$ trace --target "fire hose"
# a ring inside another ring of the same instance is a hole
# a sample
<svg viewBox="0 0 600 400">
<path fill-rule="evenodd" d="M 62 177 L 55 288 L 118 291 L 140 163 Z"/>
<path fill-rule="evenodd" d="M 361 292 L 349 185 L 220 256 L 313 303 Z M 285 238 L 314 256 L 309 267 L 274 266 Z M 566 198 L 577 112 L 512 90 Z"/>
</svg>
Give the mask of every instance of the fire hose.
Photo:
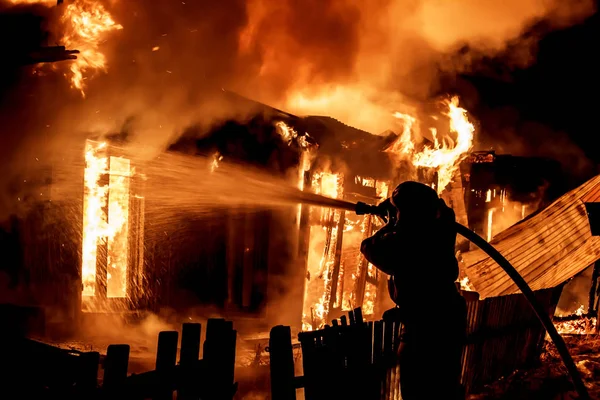
<svg viewBox="0 0 600 400">
<path fill-rule="evenodd" d="M 459 223 L 455 222 L 455 226 L 457 233 L 469 240 L 477 246 L 495 261 L 506 272 L 526 298 L 538 318 L 546 330 L 553 342 L 570 376 L 576 391 L 581 399 L 588 400 L 590 399 L 587 389 L 569 352 L 566 344 L 562 337 L 558 332 L 546 310 L 537 300 L 532 290 L 524 279 L 508 260 L 489 243 L 476 233 Z M 304 198 L 304 203 L 331 207 L 355 212 L 360 215 L 368 214 L 381 216 L 381 207 L 368 205 L 360 202 L 356 203 L 335 199 L 326 199 L 327 204 L 324 204 L 324 197 L 316 195 L 314 199 Z"/>
</svg>

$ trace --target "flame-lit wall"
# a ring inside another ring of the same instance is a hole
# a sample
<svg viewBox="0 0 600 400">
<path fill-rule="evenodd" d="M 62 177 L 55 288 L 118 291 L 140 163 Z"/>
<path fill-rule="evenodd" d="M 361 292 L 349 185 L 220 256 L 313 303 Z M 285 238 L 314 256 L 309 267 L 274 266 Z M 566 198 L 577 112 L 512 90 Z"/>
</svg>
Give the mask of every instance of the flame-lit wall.
<svg viewBox="0 0 600 400">
<path fill-rule="evenodd" d="M 338 317 L 344 312 L 361 306 L 366 317 L 380 316 L 387 295 L 386 276 L 365 260 L 360 251 L 360 243 L 382 225 L 378 218 L 371 216 L 361 216 L 337 210 L 305 206 L 309 211 L 308 225 L 305 287 L 303 311 L 303 329 L 308 330 L 317 329 L 330 320 Z M 304 189 L 330 197 L 375 204 L 387 198 L 391 183 L 389 180 L 378 180 L 353 174 L 349 171 L 335 173 L 313 170 L 309 174 L 309 186 Z"/>
</svg>

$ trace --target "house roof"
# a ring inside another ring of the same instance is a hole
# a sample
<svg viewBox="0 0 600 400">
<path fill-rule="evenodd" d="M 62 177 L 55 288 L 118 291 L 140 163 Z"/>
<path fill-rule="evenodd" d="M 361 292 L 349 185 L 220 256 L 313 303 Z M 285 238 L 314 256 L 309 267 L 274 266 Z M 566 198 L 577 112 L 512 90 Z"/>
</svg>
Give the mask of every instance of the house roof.
<svg viewBox="0 0 600 400">
<path fill-rule="evenodd" d="M 263 141 L 255 143 L 253 137 L 261 132 L 271 137 L 270 145 L 276 142 L 278 135 L 273 125 L 277 121 L 283 121 L 296 130 L 299 136 L 309 135 L 308 142 L 319 144 L 314 165 L 320 162 L 333 170 L 344 171 L 350 169 L 353 174 L 379 179 L 389 179 L 394 168 L 392 158 L 384 151 L 397 137 L 394 133 L 386 136 L 376 135 L 347 125 L 333 118 L 324 116 L 297 116 L 245 97 L 229 91 L 223 90 L 215 96 L 222 96 L 226 106 L 232 109 L 239 109 L 244 117 L 237 121 L 230 119 L 212 127 L 210 132 L 194 127 L 187 130 L 170 146 L 170 150 L 181 151 L 190 151 L 195 148 L 200 149 L 213 148 L 216 142 L 228 147 L 236 140 L 248 147 L 249 142 L 253 144 L 247 153 L 261 153 L 265 145 Z"/>
<path fill-rule="evenodd" d="M 490 242 L 514 267 L 523 277 L 533 290 L 538 290 L 557 286 L 579 273 L 600 258 L 600 236 L 593 236 L 585 203 L 600 203 L 600 175 L 599 175 L 561 197 L 546 208 L 500 233 Z M 478 249 L 462 254 L 462 260 L 466 274 L 481 298 L 491 297 L 519 293 L 518 288 L 501 267 L 482 251 Z"/>
</svg>

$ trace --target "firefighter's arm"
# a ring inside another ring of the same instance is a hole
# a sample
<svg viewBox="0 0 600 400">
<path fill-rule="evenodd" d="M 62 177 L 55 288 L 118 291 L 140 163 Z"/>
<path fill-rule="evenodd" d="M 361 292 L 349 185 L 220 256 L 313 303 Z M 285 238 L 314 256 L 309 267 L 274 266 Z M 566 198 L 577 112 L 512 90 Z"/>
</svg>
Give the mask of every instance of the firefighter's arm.
<svg viewBox="0 0 600 400">
<path fill-rule="evenodd" d="M 386 274 L 391 275 L 393 274 L 394 261 L 395 257 L 394 254 L 397 250 L 396 245 L 398 242 L 398 233 L 393 230 L 387 230 L 384 228 L 371 237 L 364 240 L 361 244 L 361 252 L 369 262 Z"/>
</svg>

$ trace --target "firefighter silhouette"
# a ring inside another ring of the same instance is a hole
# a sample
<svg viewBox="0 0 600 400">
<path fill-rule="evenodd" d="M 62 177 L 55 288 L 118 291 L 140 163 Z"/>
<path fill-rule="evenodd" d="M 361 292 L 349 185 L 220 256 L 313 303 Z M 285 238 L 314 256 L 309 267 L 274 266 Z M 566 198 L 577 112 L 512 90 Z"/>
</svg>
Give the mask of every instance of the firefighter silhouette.
<svg viewBox="0 0 600 400">
<path fill-rule="evenodd" d="M 391 298 L 397 306 L 384 314 L 384 319 L 394 318 L 403 323 L 399 352 L 401 393 L 404 400 L 423 399 L 454 399 L 462 396 L 460 383 L 461 357 L 466 328 L 466 303 L 455 283 L 458 277 L 458 264 L 454 253 L 457 233 L 454 228 L 455 214 L 429 185 L 408 181 L 397 186 L 390 199 L 383 203 L 389 210 L 388 223 L 371 237 L 362 242 L 361 251 L 367 260 L 390 277 L 388 286 Z"/>
</svg>

